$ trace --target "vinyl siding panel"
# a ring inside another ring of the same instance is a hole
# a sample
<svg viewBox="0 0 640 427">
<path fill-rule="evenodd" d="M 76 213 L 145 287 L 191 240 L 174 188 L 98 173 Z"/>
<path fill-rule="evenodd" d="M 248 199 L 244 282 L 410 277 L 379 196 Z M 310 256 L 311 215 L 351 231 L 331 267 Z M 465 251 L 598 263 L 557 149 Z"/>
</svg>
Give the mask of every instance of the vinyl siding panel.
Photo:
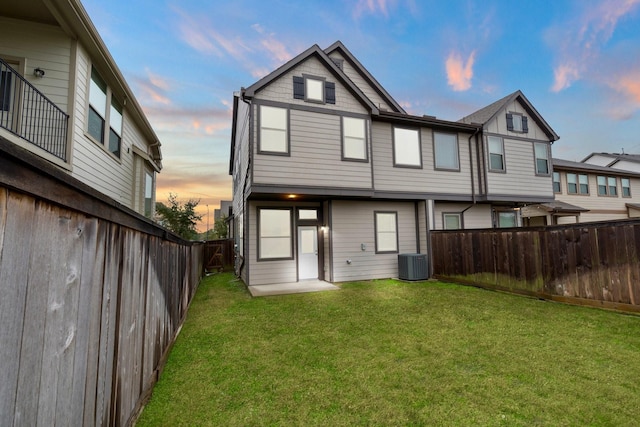
<svg viewBox="0 0 640 427">
<path fill-rule="evenodd" d="M 253 171 L 253 183 L 285 185 L 298 185 L 316 187 L 329 187 L 371 189 L 371 167 L 369 162 L 342 161 L 341 117 L 336 115 L 290 109 L 290 156 L 284 156 L 264 154 L 258 154 L 258 145 L 257 138 L 254 147 L 255 160 Z M 258 106 L 255 106 L 255 134 L 258 139 Z"/>
<path fill-rule="evenodd" d="M 616 169 L 636 172 L 640 172 L 640 163 L 624 160 L 620 160 L 611 166 L 611 168 Z"/>
<path fill-rule="evenodd" d="M 552 176 L 538 176 L 535 172 L 535 168 L 534 143 L 530 141 L 516 140 L 509 139 L 504 137 L 504 156 L 506 169 L 506 173 L 498 172 L 487 172 L 487 176 L 488 192 L 489 196 L 494 195 L 505 195 L 553 198 Z M 488 150 L 485 150 L 487 168 L 489 164 Z M 551 168 L 551 158 L 549 158 L 549 163 Z"/>
<path fill-rule="evenodd" d="M 393 154 L 393 127 L 390 123 L 378 122 L 373 122 L 372 127 L 373 160 L 374 170 L 374 186 L 377 191 L 395 191 L 416 192 L 449 195 L 471 195 L 471 179 L 468 143 L 469 134 L 458 134 L 458 144 L 460 171 L 453 171 L 435 170 L 433 143 L 433 131 L 428 128 L 421 128 L 420 133 L 422 153 L 422 169 L 399 167 L 394 167 Z"/>
<path fill-rule="evenodd" d="M 134 171 L 132 145 L 138 146 L 143 152 L 147 152 L 148 144 L 135 124 L 129 118 L 126 105 L 123 110 L 123 124 L 121 148 L 121 155 L 119 159 L 114 158 L 104 147 L 95 142 L 86 135 L 86 125 L 88 102 L 88 87 L 91 69 L 91 62 L 85 50 L 79 46 L 77 57 L 76 80 L 75 117 L 72 130 L 73 134 L 73 166 L 72 175 L 83 182 L 130 208 L 135 209 L 135 202 L 133 198 L 133 189 Z"/>
<path fill-rule="evenodd" d="M 69 114 L 69 83 L 71 56 L 71 40 L 59 27 L 16 20 L 0 17 L 0 56 L 8 56 L 20 58 L 25 62 L 26 70 L 24 77 L 28 81 L 65 112 Z M 46 74 L 44 78 L 36 78 L 33 74 L 33 70 L 38 67 L 44 69 Z"/>
<path fill-rule="evenodd" d="M 311 57 L 268 85 L 255 94 L 255 99 L 266 99 L 295 105 L 320 107 L 325 109 L 337 111 L 349 111 L 355 113 L 367 114 L 367 110 L 325 66 L 322 62 L 315 57 Z M 320 104 L 297 99 L 293 98 L 293 76 L 302 76 L 304 73 L 318 77 L 324 77 L 329 82 L 335 82 L 336 90 L 336 104 Z"/>
<path fill-rule="evenodd" d="M 505 135 L 505 137 L 519 137 L 549 142 L 549 138 L 517 100 L 515 100 L 509 104 L 495 116 L 494 120 L 487 124 L 485 131 L 492 133 Z M 506 113 L 518 113 L 528 117 L 528 133 L 507 131 Z"/>
<path fill-rule="evenodd" d="M 597 155 L 597 154 L 592 156 L 583 163 L 590 164 L 600 166 L 606 166 L 611 163 L 615 159 L 609 156 L 605 156 Z"/>
<path fill-rule="evenodd" d="M 391 111 L 393 110 L 383 99 L 377 92 L 356 70 L 351 64 L 344 59 L 344 57 L 337 52 L 333 52 L 330 56 L 331 58 L 343 60 L 343 71 L 349 78 L 372 102 L 375 105 L 380 109 Z"/>
<path fill-rule="evenodd" d="M 444 230 L 443 219 L 443 213 L 459 213 L 464 211 L 463 216 L 464 229 L 492 228 L 492 212 L 491 205 L 487 204 L 481 204 L 471 205 L 468 203 L 452 203 L 436 202 L 434 205 L 434 210 L 435 230 Z"/>
<path fill-rule="evenodd" d="M 417 249 L 416 242 L 415 205 L 411 203 L 340 201 L 332 201 L 332 220 L 331 233 L 333 245 L 333 281 L 337 282 L 357 280 L 398 277 L 398 254 L 375 254 L 375 236 L 374 211 L 397 211 L 399 253 L 415 253 Z M 363 242 L 366 246 L 366 251 L 360 249 Z M 352 260 L 351 264 L 347 264 L 348 259 Z"/>
</svg>

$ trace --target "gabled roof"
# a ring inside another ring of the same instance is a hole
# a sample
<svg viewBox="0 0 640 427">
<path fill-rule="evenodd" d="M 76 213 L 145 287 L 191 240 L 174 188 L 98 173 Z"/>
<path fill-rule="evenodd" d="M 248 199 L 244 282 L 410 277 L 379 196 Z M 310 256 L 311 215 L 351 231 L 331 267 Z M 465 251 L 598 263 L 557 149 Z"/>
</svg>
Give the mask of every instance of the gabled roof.
<svg viewBox="0 0 640 427">
<path fill-rule="evenodd" d="M 530 116 L 545 133 L 551 141 L 555 141 L 560 138 L 533 106 L 519 89 L 511 94 L 467 116 L 463 117 L 460 121 L 466 123 L 476 123 L 485 125 L 491 121 L 509 104 L 516 100 L 520 102 Z"/>
<path fill-rule="evenodd" d="M 582 172 L 602 173 L 610 175 L 640 177 L 640 172 L 626 171 L 620 169 L 616 169 L 606 166 L 600 166 L 587 163 L 570 161 L 561 159 L 553 158 L 552 163 L 554 169 L 567 170 Z"/>
<path fill-rule="evenodd" d="M 358 88 L 317 44 L 314 45 L 253 84 L 243 91 L 244 96 L 251 99 L 255 94 L 275 80 L 279 78 L 309 58 L 314 56 L 323 63 L 326 67 L 366 108 L 374 114 L 378 114 L 378 109 L 366 95 Z"/>
<path fill-rule="evenodd" d="M 635 163 L 640 163 L 640 155 L 636 154 L 616 153 L 592 153 L 585 158 L 581 161 L 584 162 L 595 156 L 607 157 L 611 159 L 611 162 L 606 166 L 611 166 L 620 161 L 623 160 Z"/>
<path fill-rule="evenodd" d="M 390 106 L 394 108 L 394 111 L 401 113 L 407 113 L 384 88 L 368 71 L 345 46 L 341 41 L 337 41 L 325 49 L 325 53 L 329 55 L 334 52 L 339 52 L 351 65 L 358 73 Z"/>
</svg>

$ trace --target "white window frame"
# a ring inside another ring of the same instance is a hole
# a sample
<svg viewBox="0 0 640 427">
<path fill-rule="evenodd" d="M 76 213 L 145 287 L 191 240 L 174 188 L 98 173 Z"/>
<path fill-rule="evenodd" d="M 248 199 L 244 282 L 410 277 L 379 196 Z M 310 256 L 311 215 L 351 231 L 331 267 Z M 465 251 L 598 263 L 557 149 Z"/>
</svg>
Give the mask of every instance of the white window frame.
<svg viewBox="0 0 640 427">
<path fill-rule="evenodd" d="M 513 131 L 522 133 L 523 131 L 523 115 L 518 113 L 511 113 L 513 127 Z"/>
<path fill-rule="evenodd" d="M 393 129 L 393 156 L 394 166 L 399 167 L 418 168 L 422 168 L 422 152 L 421 145 L 420 130 L 415 128 L 395 127 Z"/>
<path fill-rule="evenodd" d="M 325 80 L 321 78 L 317 77 L 308 76 L 304 76 L 305 94 L 305 101 L 312 102 L 325 103 Z"/>
<path fill-rule="evenodd" d="M 549 145 L 545 143 L 537 143 L 537 142 L 533 144 L 534 156 L 535 174 L 541 176 L 549 176 L 551 172 L 550 168 L 549 153 Z M 546 172 L 541 172 L 539 167 L 538 160 L 544 160 L 546 165 Z M 539 157 L 538 154 L 539 148 L 543 148 L 545 153 L 545 157 Z"/>
<path fill-rule="evenodd" d="M 361 161 L 368 162 L 367 127 L 366 129 L 367 122 L 364 118 L 360 118 L 343 116 L 341 121 L 342 127 L 342 159 L 352 161 Z"/>
<path fill-rule="evenodd" d="M 463 214 L 459 212 L 443 212 L 442 216 L 443 224 L 443 229 L 446 230 L 457 230 L 462 229 L 464 228 L 463 221 Z M 458 223 L 457 227 L 448 227 L 448 224 L 447 219 L 450 218 L 457 218 Z"/>
<path fill-rule="evenodd" d="M 434 130 L 433 134 L 434 168 L 437 170 L 460 171 L 460 161 L 458 137 L 457 133 L 435 132 Z M 446 145 L 452 143 L 455 145 L 454 150 L 455 158 L 447 159 L 442 158 L 443 149 Z M 449 162 L 453 159 L 453 163 Z"/>
<path fill-rule="evenodd" d="M 293 259 L 293 225 L 292 208 L 266 207 L 259 207 L 257 217 L 258 226 L 257 233 L 258 240 L 257 245 L 258 251 L 258 261 L 290 260 Z M 273 243 L 277 241 L 284 244 L 284 250 L 271 254 L 263 252 L 268 251 L 268 247 L 275 248 Z M 280 220 L 286 219 L 287 223 L 285 227 L 274 227 L 270 226 L 265 222 L 273 219 Z"/>
<path fill-rule="evenodd" d="M 567 183 L 567 194 L 578 194 L 579 190 L 578 179 L 578 174 L 576 173 L 566 173 Z M 574 186 L 572 190 L 572 185 Z"/>
<path fill-rule="evenodd" d="M 557 194 L 561 194 L 562 193 L 561 180 L 561 176 L 560 172 L 555 172 L 554 170 L 553 175 L 553 192 Z M 556 186 L 557 183 L 557 188 Z"/>
<path fill-rule="evenodd" d="M 398 253 L 398 215 L 396 211 L 374 211 L 374 217 L 375 239 L 376 254 L 383 254 Z"/>
<path fill-rule="evenodd" d="M 87 117 L 86 124 L 85 135 L 97 144 L 103 148 L 115 158 L 120 160 L 122 151 L 122 134 L 124 118 L 124 107 L 113 94 L 111 89 L 95 67 L 91 65 L 88 86 Z M 89 128 L 90 118 L 93 112 L 102 120 L 102 128 L 99 135 L 94 134 Z"/>
<path fill-rule="evenodd" d="M 583 195 L 589 195 L 590 193 L 589 184 L 589 180 L 588 175 L 584 174 L 578 174 L 578 194 Z M 586 189 L 583 191 L 582 185 L 586 186 Z"/>
<path fill-rule="evenodd" d="M 289 135 L 289 109 L 275 106 L 261 104 L 258 106 L 259 114 L 259 135 L 258 152 L 262 154 L 289 155 L 290 150 Z M 281 135 L 284 141 L 276 141 L 278 145 L 270 141 L 268 146 L 267 141 L 275 135 Z M 278 120 L 274 122 L 273 119 L 275 115 L 280 116 L 284 115 L 284 117 L 277 117 Z"/>
<path fill-rule="evenodd" d="M 630 183 L 630 178 L 620 178 L 621 184 L 621 193 L 622 197 L 624 197 L 628 198 L 632 197 Z M 628 189 L 628 194 L 625 194 L 625 188 Z M 625 184 L 625 180 L 627 184 L 626 186 Z"/>
<path fill-rule="evenodd" d="M 502 209 L 495 209 L 496 219 L 496 224 L 497 228 L 507 228 L 518 227 L 519 225 L 518 215 L 518 211 L 514 209 L 510 210 Z M 505 226 L 502 225 L 501 218 L 504 215 L 513 216 L 513 225 Z"/>
<path fill-rule="evenodd" d="M 488 136 L 487 141 L 487 148 L 489 159 L 489 170 L 493 172 L 506 172 L 506 168 L 504 152 L 504 140 L 500 137 L 492 136 Z M 498 168 L 493 167 L 492 156 L 499 156 L 502 166 Z M 499 143 L 499 150 L 497 151 L 493 150 L 492 141 L 494 145 Z"/>
<path fill-rule="evenodd" d="M 143 183 L 144 187 L 143 200 L 143 212 L 145 216 L 149 218 L 153 217 L 155 211 L 154 200 L 154 189 L 155 173 L 149 170 L 145 170 L 144 175 L 144 179 Z"/>
</svg>

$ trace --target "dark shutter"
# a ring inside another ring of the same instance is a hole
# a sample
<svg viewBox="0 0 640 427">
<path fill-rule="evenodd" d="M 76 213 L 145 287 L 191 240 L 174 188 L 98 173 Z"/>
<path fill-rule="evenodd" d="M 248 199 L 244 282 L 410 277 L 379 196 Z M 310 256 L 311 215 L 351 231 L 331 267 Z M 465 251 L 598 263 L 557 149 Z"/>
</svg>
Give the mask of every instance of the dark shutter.
<svg viewBox="0 0 640 427">
<path fill-rule="evenodd" d="M 523 133 L 528 133 L 528 118 L 525 116 L 523 116 L 522 119 L 522 129 Z"/>
<path fill-rule="evenodd" d="M 9 111 L 10 106 L 11 82 L 12 74 L 8 71 L 2 71 L 0 74 L 0 111 Z"/>
<path fill-rule="evenodd" d="M 507 130 L 512 131 L 513 131 L 513 118 L 512 114 L 508 113 L 506 115 L 507 126 Z"/>
<path fill-rule="evenodd" d="M 293 93 L 294 99 L 304 99 L 305 88 L 304 85 L 304 79 L 303 77 L 293 76 Z"/>
<path fill-rule="evenodd" d="M 335 104 L 336 102 L 335 87 L 335 83 L 333 82 L 325 82 L 325 102 L 331 104 Z"/>
</svg>

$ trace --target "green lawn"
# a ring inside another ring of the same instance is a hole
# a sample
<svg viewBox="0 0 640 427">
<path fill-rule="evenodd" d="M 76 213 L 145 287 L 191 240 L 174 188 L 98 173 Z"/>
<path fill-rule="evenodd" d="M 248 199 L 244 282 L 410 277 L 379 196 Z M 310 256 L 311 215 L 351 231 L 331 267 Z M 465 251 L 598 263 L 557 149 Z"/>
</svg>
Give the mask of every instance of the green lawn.
<svg viewBox="0 0 640 427">
<path fill-rule="evenodd" d="M 403 283 L 391 280 L 345 283 L 339 291 L 251 299 L 243 284 L 228 273 L 204 278 L 164 371 L 137 425 L 174 426 L 319 425 L 323 426 L 358 425 L 513 425 L 637 426 L 640 420 L 640 316 L 565 305 L 439 282 Z"/>
</svg>

